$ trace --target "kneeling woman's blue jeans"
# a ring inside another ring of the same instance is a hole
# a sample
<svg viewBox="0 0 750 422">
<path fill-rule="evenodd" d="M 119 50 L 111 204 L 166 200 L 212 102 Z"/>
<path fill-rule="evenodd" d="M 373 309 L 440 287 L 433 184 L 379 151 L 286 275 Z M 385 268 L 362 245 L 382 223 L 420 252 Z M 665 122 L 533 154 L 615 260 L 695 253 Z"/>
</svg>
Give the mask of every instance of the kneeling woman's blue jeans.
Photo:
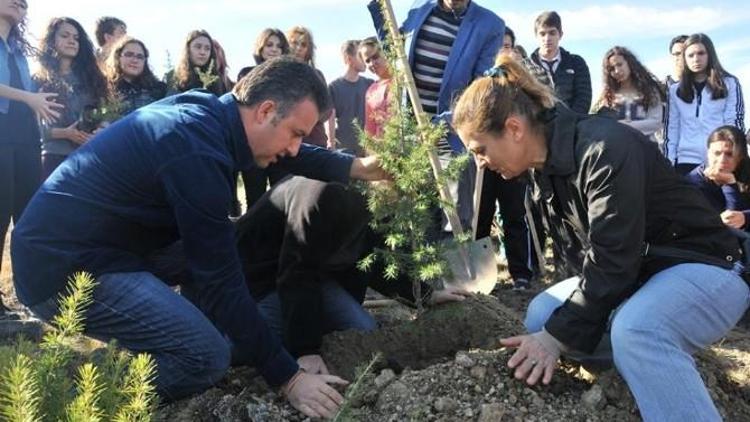
<svg viewBox="0 0 750 422">
<path fill-rule="evenodd" d="M 696 368 L 692 355 L 723 337 L 740 319 L 750 303 L 750 291 L 737 272 L 703 264 L 682 264 L 667 269 L 655 275 L 616 310 L 610 318 L 610 330 L 592 355 L 573 353 L 569 356 L 583 363 L 601 364 L 603 360 L 612 361 L 625 380 L 634 396 L 644 421 L 716 421 L 721 419 Z M 534 298 L 528 308 L 525 323 L 528 332 L 540 331 L 554 310 L 560 307 L 578 285 L 578 279 L 574 278 L 558 283 Z"/>
</svg>

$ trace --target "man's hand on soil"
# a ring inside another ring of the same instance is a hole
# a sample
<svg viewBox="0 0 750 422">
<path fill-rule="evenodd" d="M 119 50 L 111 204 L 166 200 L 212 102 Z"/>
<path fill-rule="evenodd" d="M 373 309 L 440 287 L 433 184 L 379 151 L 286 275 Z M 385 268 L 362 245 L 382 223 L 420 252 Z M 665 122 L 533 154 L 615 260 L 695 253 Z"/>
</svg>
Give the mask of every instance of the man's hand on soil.
<svg viewBox="0 0 750 422">
<path fill-rule="evenodd" d="M 469 297 L 475 296 L 473 293 L 458 287 L 452 286 L 447 286 L 441 290 L 434 290 L 431 295 L 428 301 L 428 305 L 436 305 L 444 303 L 462 301 Z"/>
<path fill-rule="evenodd" d="M 286 384 L 282 387 L 282 391 L 292 406 L 307 416 L 313 418 L 323 418 L 330 419 L 334 417 L 344 400 L 340 393 L 329 384 L 347 385 L 348 382 L 336 376 L 328 375 L 310 374 L 300 371 Z"/>
<path fill-rule="evenodd" d="M 297 359 L 297 362 L 301 369 L 310 374 L 320 374 L 326 375 L 330 374 L 324 361 L 320 355 L 305 355 Z"/>
<path fill-rule="evenodd" d="M 528 385 L 535 385 L 541 380 L 546 385 L 550 383 L 560 355 L 562 347 L 560 343 L 545 330 L 533 334 L 517 336 L 499 340 L 502 346 L 518 348 L 508 362 L 508 366 L 515 369 L 514 375 L 516 379 L 523 380 L 525 379 Z"/>
</svg>

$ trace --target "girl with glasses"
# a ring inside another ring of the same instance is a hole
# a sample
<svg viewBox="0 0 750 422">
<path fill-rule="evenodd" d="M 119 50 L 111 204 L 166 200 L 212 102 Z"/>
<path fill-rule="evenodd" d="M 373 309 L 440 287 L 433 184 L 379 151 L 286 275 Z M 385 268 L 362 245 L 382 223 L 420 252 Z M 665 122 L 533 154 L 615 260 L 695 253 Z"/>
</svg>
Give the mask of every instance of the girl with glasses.
<svg viewBox="0 0 750 422">
<path fill-rule="evenodd" d="M 116 43 L 107 63 L 107 78 L 113 93 L 121 103 L 121 115 L 127 114 L 136 109 L 163 98 L 166 93 L 166 84 L 157 79 L 150 68 L 148 60 L 149 52 L 144 43 L 136 38 L 125 37 Z"/>
</svg>

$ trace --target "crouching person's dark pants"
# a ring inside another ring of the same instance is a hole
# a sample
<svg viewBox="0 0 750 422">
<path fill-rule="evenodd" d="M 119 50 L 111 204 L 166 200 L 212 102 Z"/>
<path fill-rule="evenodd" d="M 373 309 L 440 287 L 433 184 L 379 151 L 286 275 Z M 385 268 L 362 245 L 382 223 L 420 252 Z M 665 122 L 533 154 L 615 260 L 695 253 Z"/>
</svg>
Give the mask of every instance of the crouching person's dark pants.
<svg viewBox="0 0 750 422">
<path fill-rule="evenodd" d="M 357 270 L 356 265 L 361 258 L 372 251 L 374 236 L 368 226 L 370 219 L 365 198 L 354 189 L 335 183 L 329 183 L 298 177 L 291 177 L 277 184 L 259 200 L 237 224 L 238 248 L 248 286 L 258 305 L 259 311 L 273 330 L 283 338 L 285 345 L 294 356 L 318 353 L 323 334 L 348 329 L 371 330 L 377 327 L 374 318 L 361 306 L 370 276 Z"/>
</svg>

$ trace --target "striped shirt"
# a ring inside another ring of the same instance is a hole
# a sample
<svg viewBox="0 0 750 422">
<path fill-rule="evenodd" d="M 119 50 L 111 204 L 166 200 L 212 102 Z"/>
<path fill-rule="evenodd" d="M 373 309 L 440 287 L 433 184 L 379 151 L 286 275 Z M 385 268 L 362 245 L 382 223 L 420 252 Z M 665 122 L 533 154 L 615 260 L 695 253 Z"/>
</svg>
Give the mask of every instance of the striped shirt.
<svg viewBox="0 0 750 422">
<path fill-rule="evenodd" d="M 462 20 L 462 16 L 456 16 L 451 12 L 446 12 L 437 5 L 419 30 L 415 44 L 414 65 L 414 76 L 423 109 L 428 115 L 432 116 L 438 112 L 438 101 L 444 73 L 453 44 L 455 40 Z M 446 140 L 439 146 L 441 150 L 448 146 Z"/>
</svg>

